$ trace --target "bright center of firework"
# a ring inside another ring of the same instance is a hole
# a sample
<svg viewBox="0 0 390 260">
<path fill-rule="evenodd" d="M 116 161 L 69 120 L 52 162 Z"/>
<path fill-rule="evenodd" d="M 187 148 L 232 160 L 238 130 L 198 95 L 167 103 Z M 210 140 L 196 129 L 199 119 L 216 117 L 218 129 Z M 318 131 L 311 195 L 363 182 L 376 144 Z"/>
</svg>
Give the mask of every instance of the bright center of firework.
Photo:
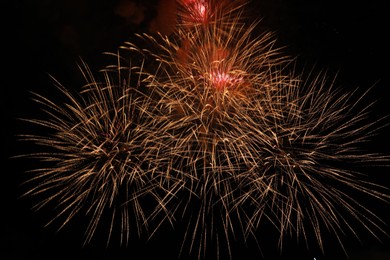
<svg viewBox="0 0 390 260">
<path fill-rule="evenodd" d="M 233 86 L 242 83 L 243 79 L 242 77 L 237 77 L 236 75 L 232 75 L 225 72 L 217 71 L 215 71 L 210 74 L 210 81 L 212 85 L 213 86 L 218 90 L 223 90 L 225 89 L 235 87 Z"/>
<path fill-rule="evenodd" d="M 207 13 L 207 2 L 204 0 L 187 0 L 186 3 L 191 14 L 191 17 L 193 21 L 197 22 L 206 23 L 208 18 Z"/>
<path fill-rule="evenodd" d="M 203 4 L 198 4 L 197 3 L 196 8 L 200 17 L 204 18 L 206 15 L 206 6 Z"/>
</svg>

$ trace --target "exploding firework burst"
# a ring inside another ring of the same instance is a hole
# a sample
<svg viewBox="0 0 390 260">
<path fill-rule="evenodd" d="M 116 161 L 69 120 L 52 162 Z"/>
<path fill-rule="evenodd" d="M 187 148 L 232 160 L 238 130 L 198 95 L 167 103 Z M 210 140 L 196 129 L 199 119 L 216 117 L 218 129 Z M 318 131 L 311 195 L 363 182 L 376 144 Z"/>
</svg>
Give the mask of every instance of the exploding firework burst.
<svg viewBox="0 0 390 260">
<path fill-rule="evenodd" d="M 265 34 L 255 38 L 251 37 L 256 25 L 246 28 L 239 24 L 234 24 L 228 31 L 220 29 L 219 24 L 207 24 L 206 26 L 192 30 L 180 27 L 172 39 L 162 37 L 158 39 L 147 35 L 143 36 L 146 42 L 151 42 L 154 47 L 153 51 L 139 48 L 130 43 L 122 47 L 124 51 L 142 53 L 153 59 L 149 63 L 155 63 L 155 72 L 146 76 L 143 82 L 153 98 L 148 114 L 155 120 L 158 133 L 172 149 L 171 153 L 165 154 L 170 158 L 172 173 L 176 179 L 185 179 L 187 195 L 182 193 L 182 201 L 188 201 L 183 205 L 192 204 L 184 209 L 182 214 L 190 219 L 187 234 L 190 251 L 197 247 L 199 256 L 205 252 L 206 243 L 210 247 L 210 237 L 216 237 L 215 242 L 229 244 L 230 235 L 246 232 L 233 227 L 232 219 L 247 218 L 235 207 L 241 184 L 237 175 L 263 170 L 258 166 L 258 158 L 261 154 L 254 145 L 253 138 L 268 138 L 258 127 L 272 112 L 271 99 L 284 93 L 276 89 L 292 84 L 293 80 L 280 73 L 291 60 L 278 54 L 280 50 L 274 47 L 275 42 L 271 34 Z M 221 223 L 219 229 L 225 232 L 215 232 L 216 223 Z M 196 214 L 186 212 L 186 208 L 196 209 Z M 191 179 L 187 179 L 190 172 Z"/>
<path fill-rule="evenodd" d="M 170 200 L 164 194 L 161 183 L 166 181 L 163 165 L 155 155 L 163 151 L 151 143 L 160 143 L 158 135 L 150 132 L 155 122 L 145 120 L 143 116 L 145 108 L 149 107 L 148 98 L 143 98 L 143 94 L 137 90 L 140 81 L 138 68 L 136 76 L 132 76 L 131 69 L 119 66 L 117 70 L 107 69 L 104 73 L 104 79 L 100 82 L 92 74 L 84 63 L 83 73 L 87 82 L 79 96 L 73 95 L 57 82 L 58 89 L 68 99 L 64 105 L 58 105 L 46 98 L 36 94 L 34 99 L 43 106 L 49 119 L 32 119 L 26 121 L 44 127 L 44 135 L 22 135 L 24 140 L 32 141 L 45 151 L 26 155 L 46 163 L 40 168 L 33 170 L 34 176 L 28 183 L 38 184 L 25 195 L 38 195 L 43 193 L 49 196 L 36 206 L 37 209 L 54 204 L 58 214 L 53 220 L 60 219 L 64 225 L 80 211 L 90 216 L 91 220 L 86 232 L 86 243 L 91 239 L 102 217 L 108 215 L 111 220 L 108 236 L 109 240 L 115 223 L 119 223 L 121 232 L 121 242 L 127 243 L 130 233 L 134 232 L 130 223 L 131 218 L 136 224 L 136 231 L 140 236 L 142 229 L 148 229 L 149 220 L 164 212 L 162 220 L 172 218 L 171 213 L 163 206 Z M 169 191 L 172 196 L 176 188 L 171 185 Z"/>
<path fill-rule="evenodd" d="M 86 233 L 86 242 L 91 239 L 105 213 L 110 219 L 108 241 L 114 231 L 114 223 L 118 223 L 122 242 L 127 242 L 132 231 L 132 219 L 139 234 L 157 219 L 153 233 L 164 220 L 172 224 L 180 217 L 187 223 L 184 245 L 188 244 L 190 252 L 196 251 L 199 259 L 206 256 L 206 247 L 222 246 L 230 252 L 230 239 L 256 237 L 265 223 L 275 227 L 278 233 L 280 249 L 286 235 L 294 234 L 307 240 L 309 232 L 314 235 L 319 246 L 323 248 L 323 229 L 332 230 L 342 246 L 342 237 L 345 230 L 356 233 L 352 218 L 374 235 L 383 231 L 380 219 L 353 196 L 357 192 L 385 201 L 389 198 L 387 189 L 366 180 L 358 170 L 356 165 L 388 164 L 388 156 L 365 152 L 359 149 L 382 123 L 379 121 L 367 122 L 369 106 L 360 107 L 363 100 L 356 95 L 337 91 L 325 74 L 316 74 L 306 81 L 301 74 L 289 69 L 293 62 L 276 47 L 273 34 L 267 33 L 254 38 L 256 23 L 248 26 L 241 19 L 242 4 L 227 4 L 223 1 L 179 0 L 179 24 L 171 36 L 141 36 L 148 48 L 125 43 L 115 55 L 117 62 L 105 68 L 100 81 L 83 65 L 83 70 L 87 83 L 78 97 L 74 96 L 58 83 L 59 89 L 67 97 L 68 103 L 59 105 L 37 94 L 35 99 L 44 106 L 49 119 L 35 119 L 26 121 L 45 127 L 52 135 L 25 135 L 24 139 L 34 142 L 49 151 L 26 155 L 45 162 L 47 166 L 33 170 L 34 178 L 28 183 L 37 184 L 26 195 L 49 194 L 36 208 L 55 203 L 59 213 L 55 219 L 63 219 L 63 225 L 80 212 L 85 212 L 92 217 Z M 143 61 L 136 65 L 132 62 L 141 56 Z M 127 56 L 131 57 L 128 65 L 122 65 Z"/>
<path fill-rule="evenodd" d="M 355 227 L 351 223 L 358 223 L 365 227 L 372 234 L 385 233 L 379 224 L 382 220 L 351 195 L 359 193 L 385 201 L 389 199 L 387 187 L 364 181 L 366 177 L 358 170 L 368 166 L 388 164 L 388 156 L 367 152 L 361 149 L 368 140 L 381 125 L 381 120 L 368 122 L 369 109 L 370 105 L 359 108 L 362 98 L 367 94 L 343 93 L 334 89 L 333 82 L 324 74 L 318 73 L 312 80 L 296 81 L 279 89 L 282 93 L 271 100 L 271 114 L 255 126 L 256 131 L 262 132 L 262 138 L 253 138 L 251 147 L 257 147 L 256 164 L 262 166 L 256 171 L 238 175 L 246 191 L 238 201 L 241 208 L 252 209 L 248 215 L 250 219 L 247 226 L 249 233 L 259 229 L 259 224 L 270 221 L 280 233 L 279 245 L 281 249 L 284 236 L 296 234 L 297 238 L 315 237 L 318 245 L 323 250 L 323 229 L 330 229 L 342 246 L 342 237 L 346 230 L 356 234 Z M 246 208 L 241 203 L 248 205 Z"/>
</svg>

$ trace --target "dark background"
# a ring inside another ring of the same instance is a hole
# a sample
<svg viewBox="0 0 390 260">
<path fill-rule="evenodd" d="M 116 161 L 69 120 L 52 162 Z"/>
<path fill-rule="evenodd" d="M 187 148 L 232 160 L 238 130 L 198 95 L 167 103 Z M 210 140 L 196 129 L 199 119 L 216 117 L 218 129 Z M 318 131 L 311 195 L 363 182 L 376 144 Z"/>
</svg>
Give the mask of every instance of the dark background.
<svg viewBox="0 0 390 260">
<path fill-rule="evenodd" d="M 171 230 L 164 230 L 156 237 L 147 243 L 143 240 L 133 239 L 128 248 L 106 248 L 93 244 L 82 247 L 82 232 L 76 224 L 57 232 L 55 227 L 43 227 L 47 220 L 44 213 L 31 212 L 32 200 L 19 198 L 22 192 L 20 185 L 24 171 L 31 166 L 8 158 L 26 150 L 24 146 L 16 141 L 15 134 L 23 132 L 24 126 L 16 118 L 33 116 L 39 108 L 30 100 L 30 91 L 37 92 L 51 98 L 56 92 L 47 74 L 52 75 L 68 88 L 79 89 L 84 82 L 75 64 L 80 57 L 88 63 L 93 71 L 103 67 L 107 61 L 101 52 L 114 50 L 125 41 L 133 39 L 133 33 L 154 31 L 152 25 L 158 15 L 162 15 L 157 6 L 159 1 L 79 0 L 15 0 L 2 3 L 2 30 L 1 109 L 3 146 L 1 178 L 1 214 L 0 259 L 66 259 L 71 258 L 96 259 L 176 259 L 181 237 Z M 287 46 L 285 50 L 288 55 L 299 56 L 299 64 L 303 66 L 316 66 L 338 74 L 337 84 L 349 91 L 357 87 L 365 89 L 375 85 L 369 96 L 369 100 L 379 100 L 373 108 L 373 118 L 389 114 L 389 101 L 388 90 L 390 86 L 389 65 L 388 15 L 390 11 L 385 0 L 358 1 L 342 0 L 255 0 L 250 4 L 249 17 L 262 18 L 261 26 L 277 33 L 279 46 Z M 381 236 L 383 243 L 364 236 L 362 246 L 353 237 L 346 239 L 346 247 L 351 259 L 390 259 L 390 242 L 388 237 Z M 332 240 L 324 256 L 317 250 L 307 250 L 304 245 L 296 245 L 294 241 L 290 241 L 281 255 L 269 248 L 264 259 L 347 259 Z M 235 259 L 262 259 L 252 243 L 248 248 L 239 243 L 233 245 Z M 373 138 L 371 148 L 389 154 L 389 127 L 379 130 L 379 135 Z M 389 216 L 388 206 L 373 206 L 386 222 Z M 389 177 L 380 180 L 381 184 L 389 185 Z M 377 176 L 385 176 L 389 173 L 384 170 Z"/>
</svg>

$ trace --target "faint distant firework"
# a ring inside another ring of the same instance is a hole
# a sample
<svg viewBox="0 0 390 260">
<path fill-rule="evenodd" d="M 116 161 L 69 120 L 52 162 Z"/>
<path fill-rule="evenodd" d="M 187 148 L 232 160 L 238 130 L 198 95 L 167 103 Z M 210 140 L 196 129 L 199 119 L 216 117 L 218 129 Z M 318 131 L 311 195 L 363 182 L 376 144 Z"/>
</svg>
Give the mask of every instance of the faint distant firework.
<svg viewBox="0 0 390 260">
<path fill-rule="evenodd" d="M 48 129 L 43 134 L 22 136 L 48 150 L 26 155 L 44 162 L 45 166 L 32 170 L 33 176 L 30 183 L 36 184 L 26 195 L 48 194 L 37 206 L 57 205 L 57 217 L 64 225 L 79 212 L 84 212 L 92 218 L 85 234 L 87 242 L 92 238 L 103 216 L 109 215 L 108 242 L 115 231 L 115 223 L 119 223 L 121 241 L 126 243 L 131 235 L 134 222 L 138 235 L 142 230 L 150 231 L 150 223 L 158 222 L 151 230 L 152 235 L 163 221 L 167 221 L 173 225 L 179 220 L 188 223 L 182 251 L 195 252 L 199 258 L 206 258 L 206 248 L 221 247 L 216 249 L 231 252 L 231 237 L 256 238 L 264 224 L 273 226 L 279 235 L 279 246 L 282 250 L 283 238 L 294 234 L 312 244 L 307 238 L 313 234 L 317 244 L 323 249 L 323 230 L 330 230 L 342 245 L 344 232 L 349 231 L 357 235 L 355 224 L 363 227 L 376 236 L 385 232 L 381 220 L 353 195 L 359 193 L 387 202 L 389 195 L 387 188 L 373 183 L 359 171 L 359 166 L 388 165 L 389 156 L 364 151 L 360 149 L 382 125 L 382 121 L 368 121 L 370 105 L 365 105 L 358 94 L 340 92 L 324 73 L 312 73 L 308 78 L 292 69 L 295 60 L 283 55 L 281 50 L 275 47 L 275 37 L 270 32 L 255 36 L 256 23 L 247 26 L 242 20 L 243 2 L 200 0 L 179 0 L 177 28 L 171 36 L 142 35 L 145 45 L 140 47 L 130 42 L 123 44 L 115 55 L 117 61 L 102 71 L 103 80 L 95 78 L 84 63 L 82 70 L 87 81 L 80 95 L 74 96 L 58 83 L 59 88 L 68 101 L 62 105 L 36 94 L 36 100 L 43 105 L 48 118 L 26 120 Z"/>
</svg>

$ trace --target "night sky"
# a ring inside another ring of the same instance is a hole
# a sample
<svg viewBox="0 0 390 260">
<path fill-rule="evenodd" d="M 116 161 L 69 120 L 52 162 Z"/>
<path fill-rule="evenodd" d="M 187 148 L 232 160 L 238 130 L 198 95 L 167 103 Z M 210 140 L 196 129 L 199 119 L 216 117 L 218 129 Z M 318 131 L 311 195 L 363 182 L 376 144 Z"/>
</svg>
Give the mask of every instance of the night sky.
<svg viewBox="0 0 390 260">
<path fill-rule="evenodd" d="M 22 162 L 8 158 L 30 150 L 22 143 L 17 142 L 15 135 L 23 132 L 25 125 L 16 118 L 35 116 L 39 109 L 31 100 L 30 91 L 40 93 L 48 97 L 55 97 L 56 91 L 48 74 L 53 76 L 66 87 L 77 91 L 84 83 L 76 64 L 83 58 L 94 72 L 106 65 L 106 57 L 101 53 L 114 50 L 125 41 L 135 40 L 134 33 L 154 33 L 157 25 L 162 30 L 166 28 L 157 22 L 159 17 L 164 16 L 158 8 L 158 0 L 10 0 L 2 6 L 2 54 L 1 101 L 1 118 L 5 121 L 0 129 L 3 142 L 1 181 L 1 212 L 0 259 L 7 259 L 125 259 L 177 259 L 181 238 L 175 231 L 164 227 L 158 235 L 149 241 L 133 239 L 127 248 L 114 246 L 105 249 L 103 242 L 104 238 L 97 238 L 95 242 L 83 247 L 82 218 L 57 233 L 56 226 L 43 227 L 48 219 L 45 211 L 35 213 L 31 209 L 33 199 L 19 198 L 24 189 L 20 185 L 25 178 L 24 171 L 34 166 L 31 162 Z M 346 90 L 352 90 L 356 88 L 367 89 L 374 85 L 368 99 L 378 101 L 373 107 L 373 118 L 388 115 L 390 111 L 388 90 L 390 86 L 389 65 L 388 15 L 390 11 L 385 0 L 358 1 L 346 0 L 254 0 L 249 6 L 248 18 L 263 18 L 258 30 L 267 29 L 276 33 L 279 46 L 286 46 L 285 50 L 288 55 L 297 56 L 299 66 L 327 69 L 331 74 L 339 73 L 336 83 Z M 327 249 L 324 255 L 316 249 L 308 250 L 303 244 L 297 245 L 294 239 L 287 241 L 285 251 L 280 255 L 272 243 L 275 239 L 262 233 L 260 243 L 264 243 L 264 259 L 295 259 L 304 260 L 347 259 L 334 241 L 326 241 Z M 363 233 L 362 245 L 353 237 L 344 239 L 351 260 L 379 260 L 390 259 L 390 239 L 382 235 L 383 244 Z M 249 242 L 248 247 L 239 242 L 232 242 L 234 259 L 262 259 L 261 255 L 253 242 Z M 390 153 L 390 142 L 389 127 L 382 128 L 369 147 L 386 154 Z M 385 221 L 389 218 L 389 205 L 380 204 L 372 206 Z M 381 184 L 389 186 L 390 181 L 389 170 L 374 173 Z M 193 259 L 184 254 L 183 259 Z"/>
</svg>

